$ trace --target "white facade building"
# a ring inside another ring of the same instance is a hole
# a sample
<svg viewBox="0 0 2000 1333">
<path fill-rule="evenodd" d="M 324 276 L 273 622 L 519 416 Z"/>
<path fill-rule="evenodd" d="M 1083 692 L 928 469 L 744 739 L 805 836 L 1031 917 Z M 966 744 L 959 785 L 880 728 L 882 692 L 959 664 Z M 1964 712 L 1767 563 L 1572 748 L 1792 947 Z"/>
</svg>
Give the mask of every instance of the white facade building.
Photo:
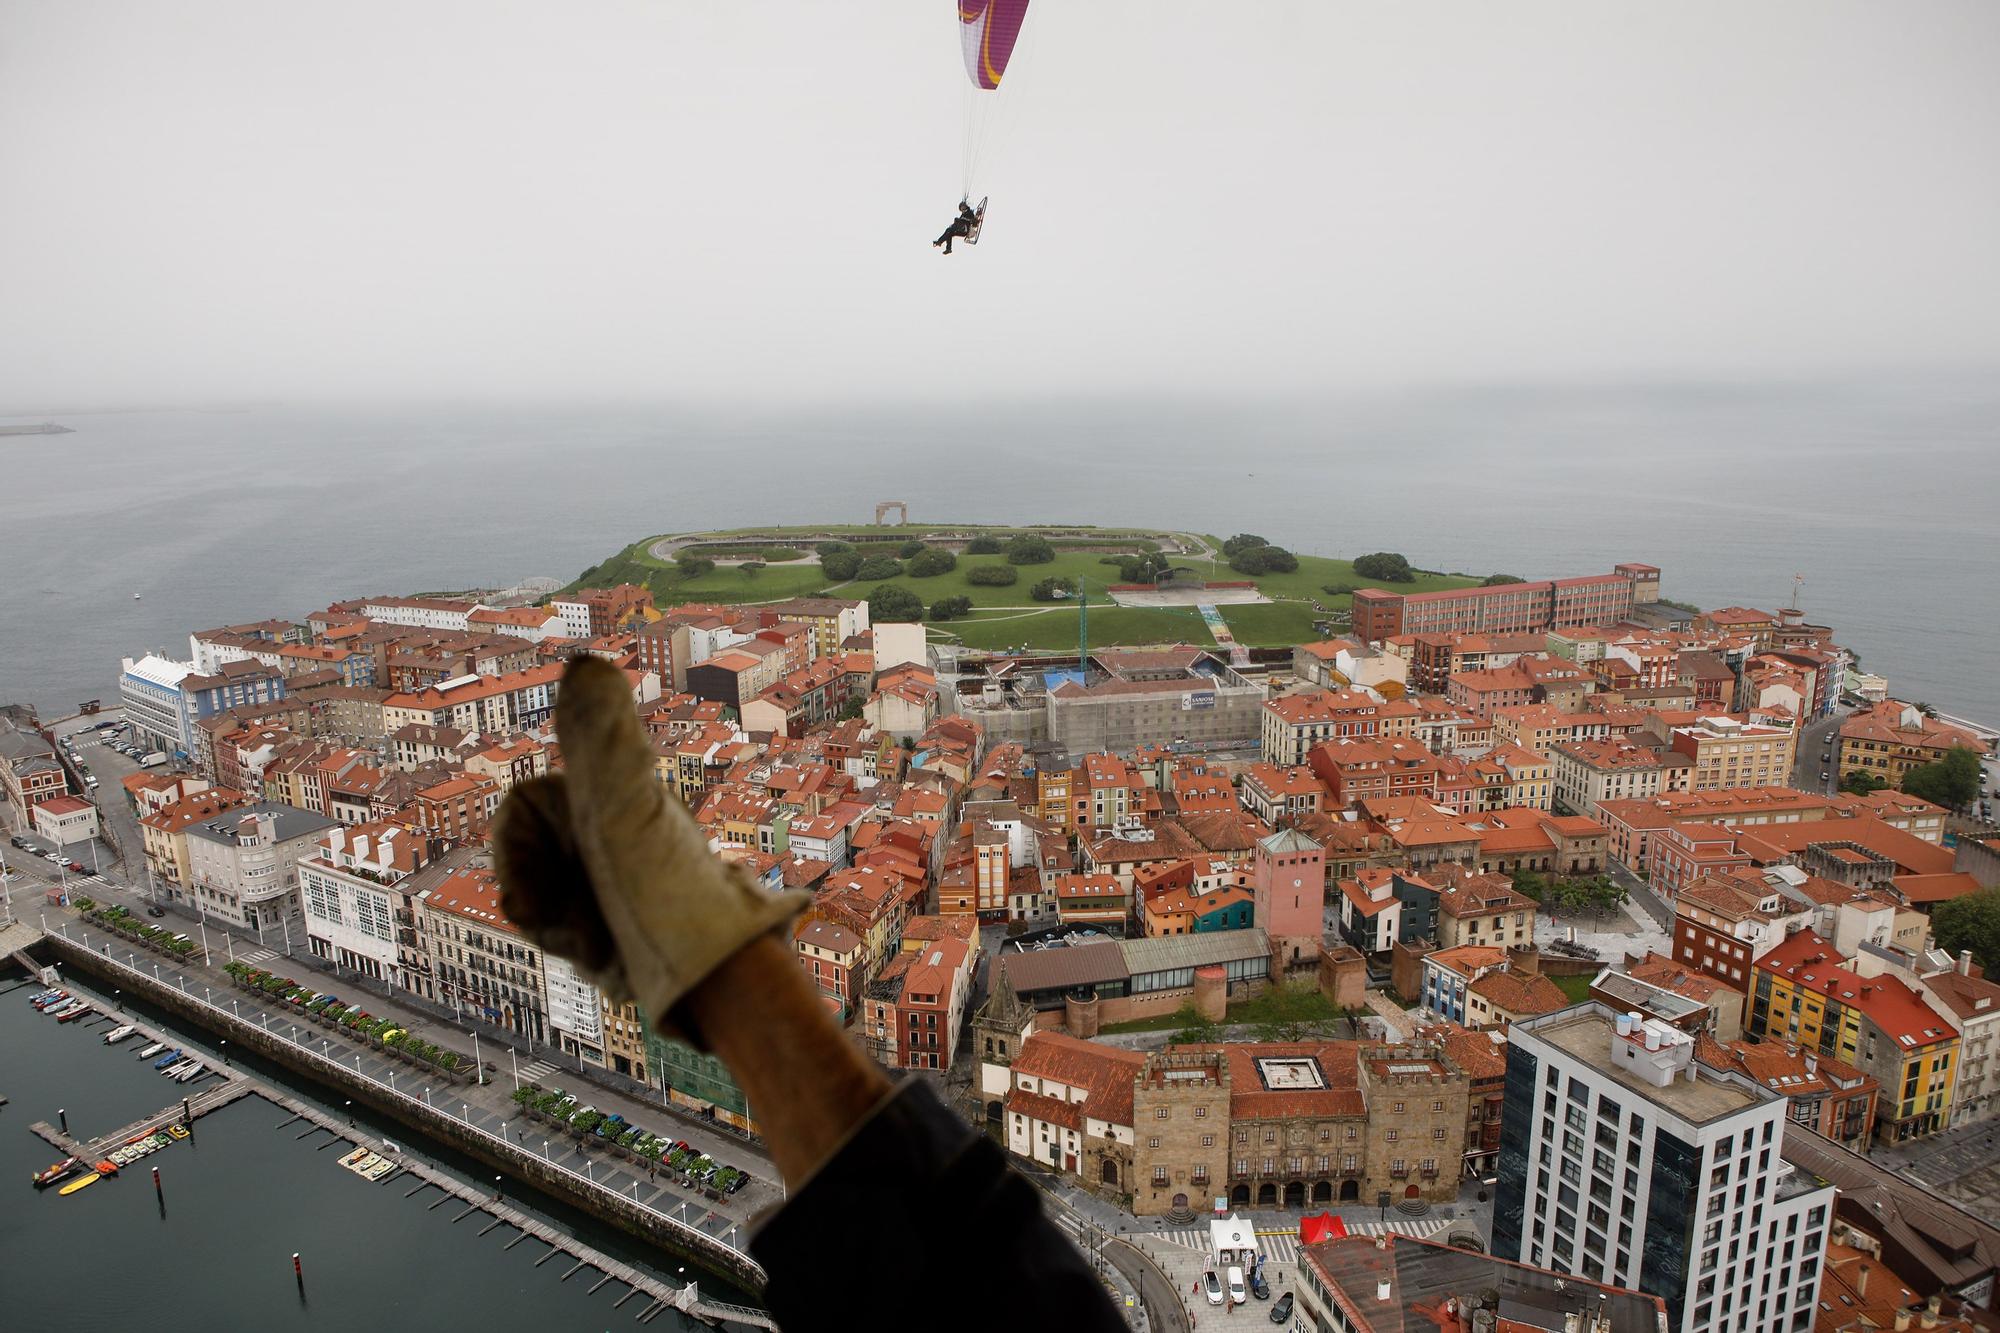
<svg viewBox="0 0 2000 1333">
<path fill-rule="evenodd" d="M 392 985 L 407 986 L 397 929 L 407 923 L 411 908 L 399 885 L 423 864 L 421 841 L 405 829 L 381 822 L 335 828 L 325 834 L 313 855 L 299 861 L 299 886 L 311 953 Z"/>
<path fill-rule="evenodd" d="M 316 852 L 321 835 L 336 822 L 317 814 L 277 803 L 261 802 L 224 811 L 209 822 L 191 825 L 186 829 L 189 873 L 189 899 L 203 911 L 245 928 L 278 927 L 291 909 L 299 880 L 299 863 Z"/>
<path fill-rule="evenodd" d="M 368 601 L 362 606 L 362 615 L 373 621 L 416 628 L 462 632 L 467 631 L 469 614 L 479 607 L 477 603 L 449 599 L 429 598 L 381 598 Z"/>
<path fill-rule="evenodd" d="M 1681 1333 L 1804 1333 L 1812 1328 L 1835 1191 L 1787 1164 L 1781 1154 L 1788 1100 L 1753 1080 L 1696 1061 L 1693 1038 L 1675 1027 L 1592 1002 L 1512 1024 L 1491 1253 L 1495 1256 L 1665 1298 L 1671 1326 Z"/>
<path fill-rule="evenodd" d="M 194 671 L 194 665 L 150 654 L 138 659 L 124 658 L 121 663 L 120 698 L 126 721 L 132 725 L 136 742 L 151 744 L 167 751 L 192 752 L 192 720 L 185 706 L 180 683 Z"/>
<path fill-rule="evenodd" d="M 584 979 L 566 960 L 555 954 L 546 954 L 544 961 L 548 1024 L 563 1052 L 600 1067 L 605 1063 L 603 1018 L 600 992 L 596 987 Z"/>
</svg>

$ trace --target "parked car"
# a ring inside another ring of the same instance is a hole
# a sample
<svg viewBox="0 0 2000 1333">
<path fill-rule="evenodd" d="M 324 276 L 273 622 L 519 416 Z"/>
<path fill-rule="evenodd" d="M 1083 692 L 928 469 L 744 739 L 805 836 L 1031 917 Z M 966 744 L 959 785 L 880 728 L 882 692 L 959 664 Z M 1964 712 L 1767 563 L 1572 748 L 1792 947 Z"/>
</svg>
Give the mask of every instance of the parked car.
<svg viewBox="0 0 2000 1333">
<path fill-rule="evenodd" d="M 1231 1305 L 1244 1303 L 1247 1298 L 1243 1270 L 1235 1265 L 1227 1268 L 1226 1279 L 1228 1299 Z"/>
<path fill-rule="evenodd" d="M 1294 1295 L 1289 1291 L 1280 1296 L 1269 1315 L 1270 1321 L 1275 1324 L 1283 1324 L 1291 1318 L 1294 1302 Z"/>
<path fill-rule="evenodd" d="M 1216 1272 L 1210 1269 L 1204 1274 L 1203 1288 L 1208 1301 L 1211 1305 L 1223 1305 L 1224 1297 L 1223 1288 Z"/>
<path fill-rule="evenodd" d="M 1249 1275 L 1251 1292 L 1255 1299 L 1262 1300 L 1269 1300 L 1271 1296 L 1270 1288 L 1260 1269 L 1253 1269 Z"/>
<path fill-rule="evenodd" d="M 72 873 L 82 874 L 89 873 L 87 867 L 82 863 L 74 859 L 70 859 L 64 862 L 67 869 Z"/>
<path fill-rule="evenodd" d="M 43 853 L 44 858 L 51 863 L 60 865 L 63 859 L 60 855 L 54 852 Z"/>
</svg>

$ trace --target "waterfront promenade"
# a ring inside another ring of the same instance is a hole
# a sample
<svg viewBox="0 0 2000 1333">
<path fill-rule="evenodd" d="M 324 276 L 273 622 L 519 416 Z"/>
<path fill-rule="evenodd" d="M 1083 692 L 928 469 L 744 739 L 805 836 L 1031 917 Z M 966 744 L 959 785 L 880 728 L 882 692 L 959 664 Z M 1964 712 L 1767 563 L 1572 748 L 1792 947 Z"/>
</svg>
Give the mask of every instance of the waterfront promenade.
<svg viewBox="0 0 2000 1333">
<path fill-rule="evenodd" d="M 580 1276 L 587 1295 L 615 1282 L 625 1289 L 611 1293 L 612 1309 L 623 1309 L 639 1323 L 650 1323 L 663 1311 L 674 1310 L 712 1324 L 723 1322 L 751 1328 L 776 1328 L 768 1312 L 703 1297 L 697 1281 L 672 1282 L 608 1255 L 569 1232 L 509 1203 L 497 1176 L 492 1187 L 473 1184 L 422 1159 L 405 1148 L 323 1108 L 274 1088 L 214 1056 L 199 1080 L 186 1092 L 163 1080 L 162 1091 L 172 1098 L 163 1107 L 118 1128 L 83 1141 L 61 1126 L 38 1121 L 27 1128 L 63 1153 L 95 1160 L 132 1139 L 173 1126 L 185 1126 L 198 1136 L 203 1118 L 246 1098 L 258 1099 L 283 1116 L 273 1122 L 279 1132 L 302 1126 L 292 1137 L 322 1152 L 362 1147 L 396 1164 L 393 1173 L 373 1183 L 431 1211 L 453 1204 L 452 1226 L 476 1217 L 475 1232 L 481 1237 L 508 1228 L 490 1242 L 510 1252 L 527 1240 L 540 1242 L 541 1252 L 525 1251 L 519 1261 L 539 1267 L 554 1260 L 562 1261 L 561 1283 Z M 109 1004 L 74 1028 L 77 1039 L 95 1039 L 114 1026 L 132 1025 L 137 1034 L 116 1052 L 125 1055 L 146 1043 L 158 1042 L 193 1051 L 187 1035 Z M 126 1168 L 127 1183 L 145 1189 L 146 1162 Z M 148 988 L 141 977 L 131 996 L 145 999 Z"/>
<path fill-rule="evenodd" d="M 207 1027 L 227 1031 L 233 1023 L 245 1029 L 233 1046 L 240 1053 L 250 1033 L 270 1045 L 267 1054 L 344 1089 L 356 1083 L 378 1103 L 403 1107 L 404 1117 L 419 1125 L 435 1121 L 461 1140 L 458 1146 L 521 1165 L 523 1177 L 565 1193 L 629 1229 L 655 1236 L 704 1265 L 714 1265 L 734 1282 L 756 1288 L 763 1275 L 747 1251 L 751 1214 L 743 1202 L 751 1189 L 720 1201 L 703 1198 L 611 1153 L 595 1154 L 523 1117 L 511 1101 L 512 1081 L 504 1071 L 485 1086 L 461 1084 L 396 1061 L 380 1052 L 307 1024 L 278 1001 L 239 990 L 217 966 L 166 961 L 63 914 L 41 918 L 49 937 L 36 956 L 44 963 L 55 949 L 84 950 L 116 998 L 121 980 L 130 981 L 130 994 L 156 1001 L 171 999 L 208 1015 Z M 636 1104 L 628 1116 L 669 1129 L 672 1125 L 657 1110 Z M 233 1044 L 226 1037 L 215 1042 L 212 1054 L 226 1062 Z"/>
<path fill-rule="evenodd" d="M 457 1027 L 417 1003 L 406 1002 L 334 977 L 250 939 L 235 937 L 214 925 L 188 924 L 179 928 L 208 949 L 183 960 L 168 960 L 115 937 L 102 937 L 113 945 L 115 959 L 143 964 L 143 970 L 194 995 L 228 996 L 244 1016 L 260 1013 L 298 1025 L 300 1035 L 327 1046 L 350 1064 L 360 1055 L 362 1072 L 419 1096 L 427 1083 L 434 1094 L 449 1092 L 467 1107 L 471 1123 L 491 1129 L 521 1119 L 511 1097 L 515 1086 L 529 1083 L 566 1088 L 586 1103 L 674 1139 L 684 1139 L 709 1156 L 747 1171 L 751 1181 L 738 1193 L 717 1202 L 680 1189 L 661 1174 L 650 1181 L 637 1168 L 609 1168 L 625 1177 L 624 1189 L 636 1171 L 641 1197 L 671 1209 L 683 1203 L 708 1233 L 719 1236 L 780 1204 L 785 1196 L 776 1170 L 758 1145 L 653 1098 L 620 1091 L 569 1068 L 557 1068 L 549 1051 L 519 1052 L 484 1033 Z M 235 959 L 297 979 L 300 983 L 340 993 L 379 1017 L 388 1017 L 470 1064 L 476 1058 L 489 1068 L 487 1085 L 471 1087 L 433 1078 L 380 1052 L 309 1025 L 283 1003 L 237 989 L 223 968 Z M 39 908 L 23 914 L 30 929 L 103 935 L 63 908 Z M 98 882 L 77 888 L 76 893 L 129 906 L 143 903 L 143 897 Z M 580 1172 L 592 1158 L 572 1149 L 568 1163 Z M 551 1150 L 561 1162 L 564 1143 L 552 1139 Z M 533 1136 L 534 1130 L 523 1119 L 516 1128 Z"/>
</svg>

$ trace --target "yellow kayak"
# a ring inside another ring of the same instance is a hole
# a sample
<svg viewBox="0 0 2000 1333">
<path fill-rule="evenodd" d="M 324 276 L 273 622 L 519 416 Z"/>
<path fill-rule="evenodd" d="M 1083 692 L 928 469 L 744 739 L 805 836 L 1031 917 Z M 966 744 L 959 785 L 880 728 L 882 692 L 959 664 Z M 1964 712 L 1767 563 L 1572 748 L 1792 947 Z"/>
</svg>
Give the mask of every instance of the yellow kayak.
<svg viewBox="0 0 2000 1333">
<path fill-rule="evenodd" d="M 94 1183 L 100 1179 L 100 1173 L 92 1172 L 81 1177 L 61 1187 L 58 1194 L 65 1195 L 72 1194 Z"/>
</svg>

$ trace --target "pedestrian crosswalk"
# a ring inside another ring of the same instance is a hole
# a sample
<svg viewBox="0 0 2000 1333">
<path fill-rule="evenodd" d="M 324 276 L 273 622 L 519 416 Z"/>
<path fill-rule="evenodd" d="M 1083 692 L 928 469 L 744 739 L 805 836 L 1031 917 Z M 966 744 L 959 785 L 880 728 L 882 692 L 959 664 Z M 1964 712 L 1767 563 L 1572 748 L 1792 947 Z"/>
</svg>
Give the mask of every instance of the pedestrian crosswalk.
<svg viewBox="0 0 2000 1333">
<path fill-rule="evenodd" d="M 519 1071 L 522 1079 L 539 1082 L 556 1072 L 556 1066 L 545 1061 L 538 1060 L 521 1066 Z"/>
<path fill-rule="evenodd" d="M 277 957 L 276 951 L 267 948 L 259 948 L 239 955 L 239 961 L 254 964 L 261 964 Z"/>
<path fill-rule="evenodd" d="M 1398 1217 L 1385 1223 L 1377 1221 L 1350 1221 L 1345 1224 L 1349 1235 L 1395 1234 L 1427 1239 L 1446 1230 L 1451 1224 L 1450 1219 Z M 1260 1230 L 1257 1243 L 1267 1260 L 1277 1263 L 1294 1263 L 1298 1255 L 1298 1240 L 1296 1230 Z M 1210 1244 L 1210 1235 L 1206 1228 L 1183 1228 L 1155 1233 L 1162 1239 L 1197 1251 L 1206 1252 Z"/>
</svg>

